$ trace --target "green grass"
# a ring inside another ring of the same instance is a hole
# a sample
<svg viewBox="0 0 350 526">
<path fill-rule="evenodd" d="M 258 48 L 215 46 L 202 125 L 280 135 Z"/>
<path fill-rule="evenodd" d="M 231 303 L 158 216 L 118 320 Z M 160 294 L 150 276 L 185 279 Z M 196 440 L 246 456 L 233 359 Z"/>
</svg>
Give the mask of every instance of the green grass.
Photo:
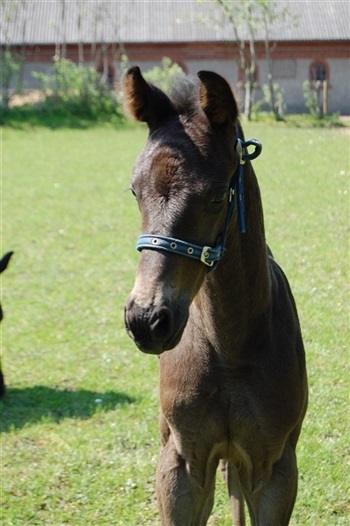
<svg viewBox="0 0 350 526">
<path fill-rule="evenodd" d="M 73 97 L 73 99 L 66 100 L 53 100 L 48 99 L 44 102 L 40 102 L 36 104 L 25 104 L 5 109 L 1 107 L 0 116 L 0 125 L 4 125 L 18 129 L 28 129 L 28 127 L 46 127 L 50 129 L 65 128 L 82 129 L 86 129 L 98 124 L 109 123 L 116 127 L 125 126 L 126 119 L 120 106 L 108 105 L 104 105 L 105 111 L 101 111 L 101 103 L 99 99 L 99 108 L 93 105 L 87 106 Z M 104 98 L 105 103 L 108 101 Z"/>
<path fill-rule="evenodd" d="M 2 325 L 3 368 L 9 390 L 1 405 L 2 443 L 2 525 L 153 526 L 159 524 L 154 493 L 154 478 L 158 452 L 158 386 L 157 359 L 137 351 L 123 329 L 123 306 L 133 283 L 138 257 L 134 247 L 139 230 L 139 211 L 127 189 L 133 161 L 145 142 L 144 126 L 117 129 L 108 124 L 86 129 L 27 127 L 2 129 L 2 251 L 15 250 L 14 258 L 3 276 L 2 304 L 6 315 Z M 262 190 L 268 243 L 288 275 L 297 301 L 306 345 L 310 386 L 310 404 L 298 449 L 300 473 L 299 494 L 291 525 L 345 525 L 348 521 L 348 416 L 347 409 L 349 320 L 348 316 L 349 222 L 349 137 L 344 130 L 323 130 L 252 123 L 244 127 L 247 134 L 263 141 L 263 155 L 254 162 Z M 216 502 L 210 524 L 224 526 L 231 524 L 225 488 L 218 478 Z"/>
</svg>

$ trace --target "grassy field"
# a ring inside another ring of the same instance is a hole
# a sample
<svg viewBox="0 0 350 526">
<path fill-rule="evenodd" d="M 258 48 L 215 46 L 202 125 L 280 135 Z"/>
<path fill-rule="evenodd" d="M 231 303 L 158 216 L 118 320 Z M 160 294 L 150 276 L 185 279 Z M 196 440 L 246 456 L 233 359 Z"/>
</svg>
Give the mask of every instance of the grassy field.
<svg viewBox="0 0 350 526">
<path fill-rule="evenodd" d="M 2 363 L 9 391 L 1 404 L 2 526 L 42 525 L 49 526 L 154 526 L 159 524 L 154 493 L 154 477 L 158 452 L 158 387 L 157 358 L 140 354 L 125 333 L 123 323 L 123 305 L 132 286 L 138 257 L 134 247 L 139 230 L 139 211 L 127 189 L 133 161 L 145 141 L 146 132 L 142 126 L 119 129 L 106 125 L 87 129 L 5 128 L 1 131 L 2 167 L 2 251 L 15 250 L 15 255 L 2 279 L 2 300 L 5 316 L 2 326 Z M 310 404 L 298 449 L 300 473 L 299 494 L 291 525 L 297 526 L 348 525 L 348 474 L 349 446 L 347 399 L 349 383 L 349 290 L 349 136 L 345 130 L 299 129 L 256 124 L 245 126 L 246 135 L 261 139 L 265 150 L 255 164 L 263 196 L 268 243 L 288 275 L 298 304 L 306 347 L 310 387 Z M 218 477 L 216 503 L 210 525 L 231 525 L 225 489 Z"/>
</svg>

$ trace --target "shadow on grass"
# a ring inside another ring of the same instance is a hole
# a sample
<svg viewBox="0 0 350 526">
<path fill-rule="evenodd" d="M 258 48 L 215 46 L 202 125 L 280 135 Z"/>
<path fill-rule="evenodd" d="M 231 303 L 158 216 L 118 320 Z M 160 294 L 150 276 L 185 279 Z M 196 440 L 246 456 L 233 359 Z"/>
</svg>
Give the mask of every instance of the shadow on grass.
<svg viewBox="0 0 350 526">
<path fill-rule="evenodd" d="M 87 419 L 94 415 L 97 412 L 104 412 L 113 410 L 118 406 L 122 406 L 133 403 L 137 400 L 131 397 L 126 394 L 112 391 L 101 393 L 92 391 L 80 390 L 75 391 L 60 389 L 56 389 L 44 386 L 35 386 L 21 389 L 13 388 L 7 388 L 5 397 L 0 401 L 0 428 L 1 432 L 6 432 L 10 430 L 23 428 L 26 425 L 34 424 L 43 421 L 48 421 L 57 423 L 66 418 Z"/>
</svg>

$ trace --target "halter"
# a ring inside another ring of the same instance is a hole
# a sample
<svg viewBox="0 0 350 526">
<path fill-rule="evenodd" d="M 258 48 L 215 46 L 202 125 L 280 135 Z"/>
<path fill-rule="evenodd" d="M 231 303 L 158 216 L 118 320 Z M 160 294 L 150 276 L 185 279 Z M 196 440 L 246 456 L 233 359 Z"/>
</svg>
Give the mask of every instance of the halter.
<svg viewBox="0 0 350 526">
<path fill-rule="evenodd" d="M 146 234 L 139 236 L 136 248 L 139 252 L 145 249 L 153 249 L 172 253 L 182 255 L 201 262 L 208 266 L 210 270 L 214 270 L 226 251 L 225 244 L 228 227 L 236 204 L 238 213 L 238 221 L 240 232 L 244 233 L 246 230 L 244 188 L 244 164 L 256 158 L 260 155 L 262 148 L 261 143 L 255 139 L 250 139 L 244 142 L 239 138 L 237 138 L 235 150 L 239 158 L 239 164 L 230 182 L 228 194 L 228 210 L 223 231 L 220 236 L 220 240 L 215 247 L 205 246 L 201 246 L 174 238 L 166 236 Z M 250 145 L 256 147 L 250 155 L 247 150 Z"/>
</svg>

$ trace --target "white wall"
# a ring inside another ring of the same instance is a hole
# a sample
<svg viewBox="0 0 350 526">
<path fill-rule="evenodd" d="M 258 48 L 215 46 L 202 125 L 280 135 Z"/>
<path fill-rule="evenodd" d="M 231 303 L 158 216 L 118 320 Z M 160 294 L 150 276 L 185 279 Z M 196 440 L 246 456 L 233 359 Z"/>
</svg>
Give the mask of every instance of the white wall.
<svg viewBox="0 0 350 526">
<path fill-rule="evenodd" d="M 309 68 L 312 61 L 308 59 L 306 60 L 291 60 L 285 62 L 285 69 L 281 63 L 280 68 L 276 68 L 274 79 L 275 83 L 280 85 L 283 90 L 284 101 L 287 106 L 287 113 L 300 113 L 308 111 L 303 94 L 303 82 L 309 79 Z M 332 59 L 326 61 L 329 66 L 330 75 L 329 86 L 329 113 L 350 114 L 350 59 Z M 237 61 L 187 61 L 189 72 L 194 74 L 201 69 L 207 69 L 212 70 L 222 75 L 235 86 L 237 85 L 238 73 Z M 261 60 L 258 62 L 259 74 L 258 79 L 260 85 L 267 84 L 267 76 L 268 72 L 266 60 Z M 258 88 L 255 95 L 255 101 L 263 98 L 262 90 Z M 239 91 L 235 92 L 239 97 Z"/>
<path fill-rule="evenodd" d="M 276 73 L 280 72 L 281 78 L 277 74 L 274 78 L 274 82 L 280 85 L 284 92 L 284 100 L 287 105 L 287 113 L 296 113 L 307 112 L 302 87 L 303 82 L 308 79 L 311 60 L 291 60 L 284 65 L 280 63 Z M 332 59 L 326 61 L 329 66 L 330 75 L 329 98 L 329 113 L 350 114 L 350 59 Z M 242 94 L 237 90 L 238 68 L 237 61 L 233 60 L 187 60 L 186 64 L 189 73 L 194 75 L 201 70 L 212 70 L 223 76 L 233 85 L 238 99 L 242 99 Z M 51 64 L 39 63 L 26 63 L 24 73 L 25 88 L 30 89 L 38 88 L 38 84 L 31 75 L 32 71 L 48 72 Z M 259 85 L 267 84 L 267 66 L 266 61 L 262 60 L 258 62 L 259 72 Z M 156 65 L 160 66 L 158 61 L 137 61 L 143 71 L 147 71 Z M 262 90 L 258 88 L 255 95 L 256 100 L 263 99 Z"/>
</svg>

